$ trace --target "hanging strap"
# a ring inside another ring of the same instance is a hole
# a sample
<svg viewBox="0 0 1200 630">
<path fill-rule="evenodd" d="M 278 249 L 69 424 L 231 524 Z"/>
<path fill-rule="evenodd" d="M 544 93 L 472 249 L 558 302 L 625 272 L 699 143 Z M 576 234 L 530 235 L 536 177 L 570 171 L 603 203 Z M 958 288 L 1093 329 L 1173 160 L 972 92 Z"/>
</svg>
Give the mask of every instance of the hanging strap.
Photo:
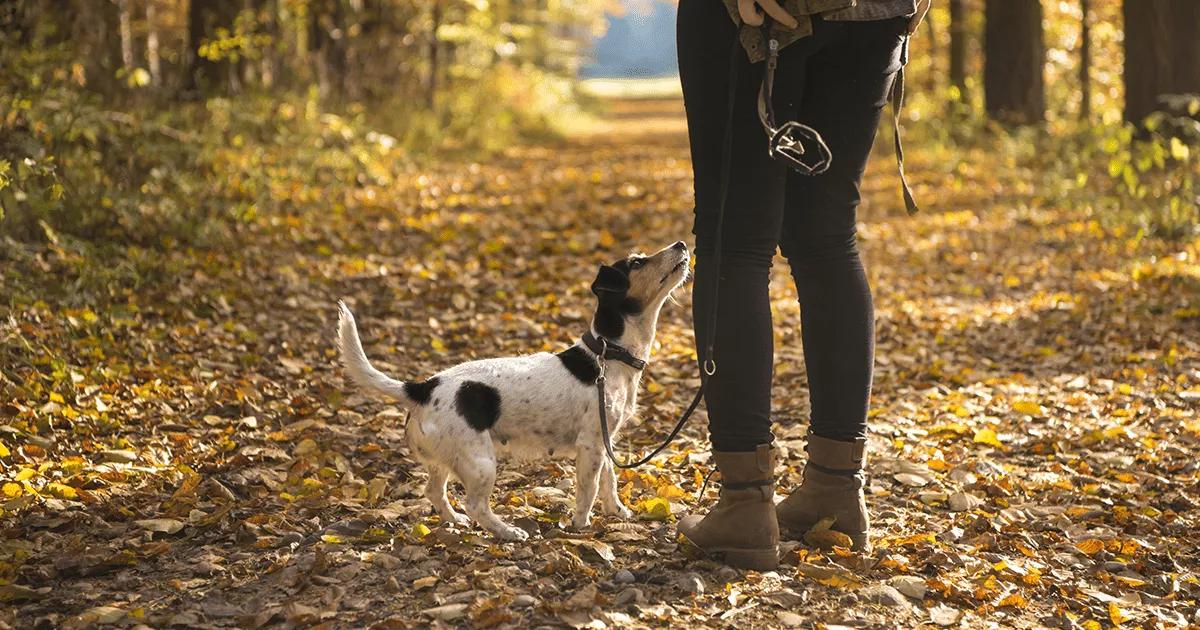
<svg viewBox="0 0 1200 630">
<path fill-rule="evenodd" d="M 905 93 L 905 68 L 908 62 L 909 44 L 909 35 L 904 35 L 901 54 L 901 66 L 897 73 L 891 90 L 890 101 L 893 117 L 893 132 L 895 151 L 905 206 L 909 215 L 916 214 L 919 210 L 904 170 L 904 155 L 901 137 L 901 115 Z"/>
</svg>

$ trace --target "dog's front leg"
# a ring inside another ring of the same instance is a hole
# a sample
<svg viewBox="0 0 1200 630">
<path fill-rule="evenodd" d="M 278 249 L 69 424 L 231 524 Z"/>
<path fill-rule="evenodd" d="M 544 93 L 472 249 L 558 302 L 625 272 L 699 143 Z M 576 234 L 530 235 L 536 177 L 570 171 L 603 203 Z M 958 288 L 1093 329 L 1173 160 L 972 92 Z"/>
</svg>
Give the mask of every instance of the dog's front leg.
<svg viewBox="0 0 1200 630">
<path fill-rule="evenodd" d="M 588 527 L 591 521 L 591 510 L 594 504 L 597 494 L 604 461 L 602 453 L 593 446 L 585 447 L 580 446 L 576 462 L 576 503 L 573 524 L 574 528 L 581 529 Z"/>
<path fill-rule="evenodd" d="M 621 501 L 618 493 L 617 480 L 614 465 L 607 457 L 602 457 L 603 466 L 601 471 L 599 488 L 601 504 L 604 513 L 626 519 L 632 517 L 632 513 Z"/>
</svg>

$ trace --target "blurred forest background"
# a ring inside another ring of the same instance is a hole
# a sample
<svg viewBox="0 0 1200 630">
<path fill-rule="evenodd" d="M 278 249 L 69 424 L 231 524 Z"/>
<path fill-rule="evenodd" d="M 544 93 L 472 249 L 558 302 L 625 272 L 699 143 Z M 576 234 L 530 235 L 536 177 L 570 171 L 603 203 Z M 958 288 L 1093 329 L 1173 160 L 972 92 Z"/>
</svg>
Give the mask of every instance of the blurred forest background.
<svg viewBox="0 0 1200 630">
<path fill-rule="evenodd" d="M 0 0 L 0 629 L 145 624 L 154 627 L 419 627 L 436 622 L 476 627 L 811 626 L 818 621 L 856 627 L 1181 627 L 1200 624 L 1200 461 L 1200 0 L 939 0 L 912 42 L 904 123 L 907 170 L 923 212 L 905 216 L 886 124 L 864 183 L 859 235 L 877 304 L 877 362 L 871 414 L 871 504 L 874 553 L 789 541 L 778 573 L 739 572 L 686 556 L 670 522 L 715 500 L 702 417 L 649 466 L 620 474 L 620 494 L 637 519 L 598 518 L 592 532 L 567 532 L 571 463 L 551 460 L 504 468 L 495 497 L 498 512 L 534 535 L 523 545 L 505 545 L 430 515 L 422 473 L 407 455 L 400 412 L 348 390 L 331 344 L 337 298 L 353 304 L 373 361 L 400 379 L 422 378 L 466 359 L 561 349 L 577 340 L 592 312 L 587 283 L 599 262 L 689 237 L 693 186 L 672 45 L 674 4 L 641 0 Z M 619 447 L 634 452 L 658 440 L 698 385 L 686 288 L 664 312 L 635 420 Z M 776 340 L 775 405 L 781 493 L 800 479 L 807 401 L 797 297 L 782 263 L 771 281 Z"/>
<path fill-rule="evenodd" d="M 587 65 L 608 13 L 663 15 L 657 0 L 619 3 L 608 0 L 214 0 L 207 2 L 136 0 L 63 2 L 9 1 L 0 6 L 0 54 L 3 67 L 0 172 L 1 229 L 6 236 L 23 240 L 43 238 L 46 227 L 91 240 L 114 237 L 144 243 L 203 239 L 215 220 L 222 232 L 277 203 L 257 155 L 283 145 L 289 148 L 284 166 L 351 165 L 379 152 L 460 149 L 496 150 L 521 137 L 538 137 L 575 119 L 588 102 L 578 89 L 581 68 Z M 1107 214 L 1124 214 L 1163 234 L 1188 235 L 1196 223 L 1196 155 L 1200 82 L 1199 4 L 1190 0 L 950 1 L 937 2 L 923 31 L 915 38 L 911 65 L 913 141 L 967 144 L 1010 138 L 1018 159 L 1044 160 L 1050 186 Z M 626 36 L 600 41 L 603 49 L 662 49 L 675 35 L 661 18 L 650 42 Z M 181 204 L 202 191 L 203 204 Z"/>
</svg>

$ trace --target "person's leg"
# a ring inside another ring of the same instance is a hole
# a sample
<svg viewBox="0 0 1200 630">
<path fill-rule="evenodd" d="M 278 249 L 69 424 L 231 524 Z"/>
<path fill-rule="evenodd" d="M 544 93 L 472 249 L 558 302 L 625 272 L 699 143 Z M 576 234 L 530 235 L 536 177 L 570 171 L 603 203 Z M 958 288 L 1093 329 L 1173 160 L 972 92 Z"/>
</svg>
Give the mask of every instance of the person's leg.
<svg viewBox="0 0 1200 630">
<path fill-rule="evenodd" d="M 798 107 L 798 118 L 821 132 L 834 155 L 830 170 L 813 178 L 793 173 L 788 176 L 785 217 L 781 247 L 789 262 L 801 307 L 802 339 L 811 400 L 811 434 L 846 441 L 865 436 L 872 375 L 874 343 L 874 320 L 871 292 L 856 243 L 856 210 L 860 200 L 860 183 L 895 73 L 900 67 L 900 45 L 904 19 L 841 24 L 845 34 L 812 58 L 805 90 Z"/>
<path fill-rule="evenodd" d="M 706 386 L 705 399 L 713 450 L 727 452 L 749 452 L 772 439 L 770 394 L 773 369 L 773 334 L 768 289 L 770 265 L 780 236 L 785 170 L 767 156 L 767 140 L 756 116 L 756 98 L 764 64 L 751 64 L 739 46 L 736 56 L 737 84 L 734 99 L 728 196 L 722 233 L 722 255 L 714 352 L 717 370 Z M 711 0 L 680 0 L 678 17 L 678 43 L 680 74 L 686 109 L 693 166 L 696 209 L 696 277 L 693 290 L 693 314 L 698 355 L 703 354 L 713 300 L 714 278 L 713 258 L 716 215 L 721 202 L 722 154 L 729 113 L 731 51 L 737 32 L 722 3 Z"/>
<path fill-rule="evenodd" d="M 701 365 L 705 360 L 705 343 L 714 297 L 718 307 L 714 348 L 716 371 L 706 384 L 705 397 L 713 453 L 712 460 L 721 473 L 720 500 L 705 514 L 691 514 L 680 521 L 677 531 L 709 555 L 734 566 L 764 570 L 778 566 L 778 527 L 773 500 L 774 453 L 770 446 L 773 339 L 768 287 L 769 272 L 781 229 L 785 169 L 767 156 L 767 139 L 757 120 L 756 96 L 764 64 L 751 65 L 740 47 L 734 52 L 736 30 L 722 3 L 711 0 L 681 0 L 678 17 L 679 63 L 692 153 L 696 202 L 696 278 L 693 291 L 695 333 Z M 720 270 L 713 267 L 716 216 L 721 203 L 722 158 L 727 124 L 732 132 L 727 203 L 723 220 Z M 733 112 L 730 117 L 730 63 L 736 63 Z M 714 296 L 714 280 L 720 278 L 719 293 Z"/>
<path fill-rule="evenodd" d="M 832 168 L 819 176 L 788 175 L 781 249 L 789 261 L 801 307 L 802 339 L 811 400 L 809 461 L 802 490 L 780 506 L 780 523 L 800 532 L 827 515 L 838 519 L 835 527 L 851 535 L 857 545 L 865 545 L 868 525 L 862 494 L 862 462 L 872 375 L 874 344 L 874 319 L 871 292 L 856 243 L 856 211 L 860 198 L 860 183 L 899 62 L 906 21 L 902 19 L 838 24 L 841 33 L 811 59 L 803 93 L 791 104 L 798 119 L 820 131 L 833 154 Z"/>
</svg>

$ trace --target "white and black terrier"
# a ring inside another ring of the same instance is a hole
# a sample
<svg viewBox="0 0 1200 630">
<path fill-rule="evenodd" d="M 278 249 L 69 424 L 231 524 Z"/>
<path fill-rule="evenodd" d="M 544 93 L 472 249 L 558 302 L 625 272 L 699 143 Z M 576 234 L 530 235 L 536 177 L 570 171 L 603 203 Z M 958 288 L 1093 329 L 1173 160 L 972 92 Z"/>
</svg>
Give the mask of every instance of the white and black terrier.
<svg viewBox="0 0 1200 630">
<path fill-rule="evenodd" d="M 600 368 L 597 353 L 606 353 L 607 416 L 613 436 L 635 412 L 641 373 L 655 337 L 657 319 L 665 301 L 688 277 L 689 252 L 682 240 L 652 255 L 634 255 L 601 267 L 590 288 L 599 301 L 588 332 L 571 348 L 558 352 L 471 361 L 454 366 L 423 381 L 396 381 L 374 368 L 365 356 L 351 311 L 341 302 L 337 337 L 342 360 L 354 384 L 396 400 L 409 411 L 406 433 L 413 455 L 429 468 L 426 495 L 443 520 L 467 525 L 469 517 L 502 540 L 525 540 L 529 534 L 499 519 L 490 509 L 489 498 L 496 480 L 498 452 L 526 459 L 574 453 L 576 461 L 574 528 L 587 528 L 598 491 L 604 513 L 629 517 L 631 512 L 620 502 L 614 469 L 606 454 L 599 422 L 596 383 Z M 464 484 L 466 517 L 454 510 L 447 499 L 446 485 L 451 474 Z"/>
</svg>

